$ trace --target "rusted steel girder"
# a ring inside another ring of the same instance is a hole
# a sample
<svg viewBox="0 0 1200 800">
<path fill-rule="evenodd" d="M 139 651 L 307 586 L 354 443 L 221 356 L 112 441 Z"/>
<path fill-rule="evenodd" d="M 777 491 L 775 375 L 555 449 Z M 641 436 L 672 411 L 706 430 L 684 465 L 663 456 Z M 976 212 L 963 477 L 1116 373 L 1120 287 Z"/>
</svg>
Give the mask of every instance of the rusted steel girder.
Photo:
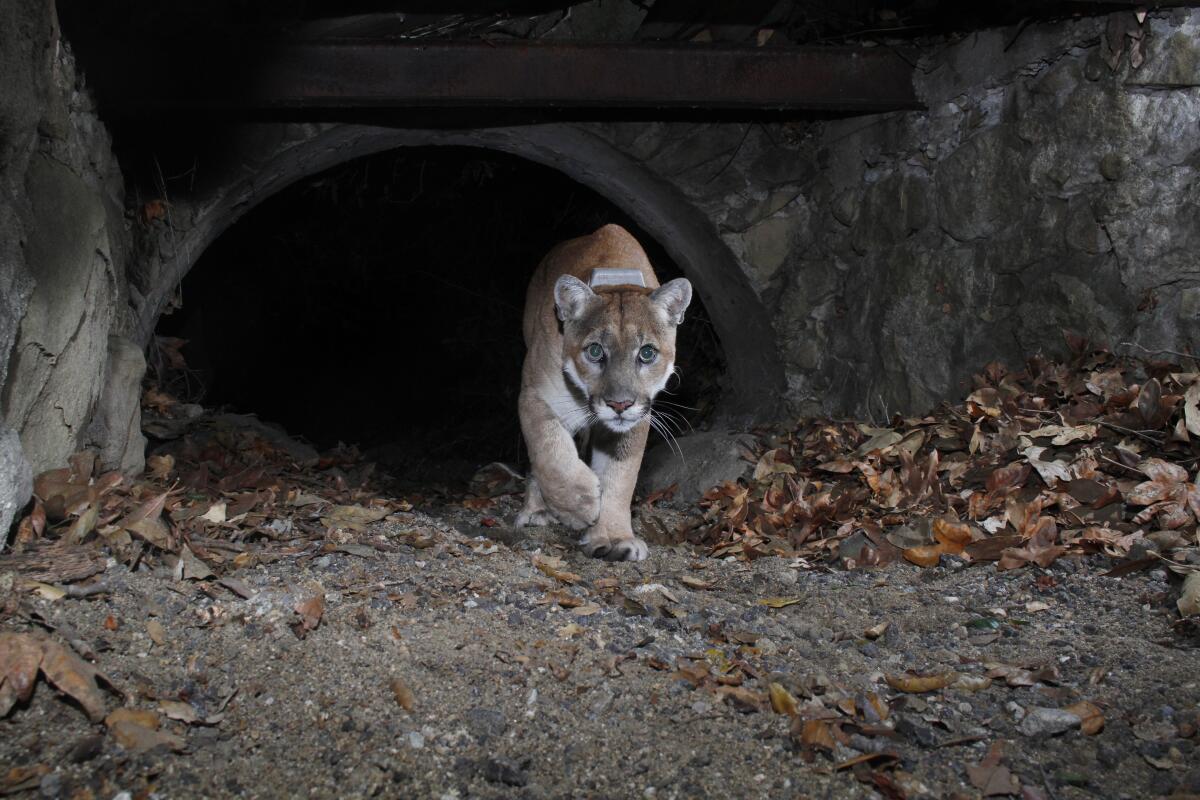
<svg viewBox="0 0 1200 800">
<path fill-rule="evenodd" d="M 120 105 L 159 107 L 217 107 L 271 109 L 375 109 L 428 107 L 468 107 L 799 110 L 866 112 L 921 108 L 912 84 L 912 67 L 899 55 L 885 48 L 753 48 L 712 45 L 596 44 L 534 42 L 365 42 L 358 40 L 298 42 L 260 46 L 249 56 L 228 55 L 214 63 L 211 53 L 200 59 L 166 56 L 153 72 L 165 79 L 149 82 L 143 69 L 138 80 L 124 84 Z"/>
</svg>

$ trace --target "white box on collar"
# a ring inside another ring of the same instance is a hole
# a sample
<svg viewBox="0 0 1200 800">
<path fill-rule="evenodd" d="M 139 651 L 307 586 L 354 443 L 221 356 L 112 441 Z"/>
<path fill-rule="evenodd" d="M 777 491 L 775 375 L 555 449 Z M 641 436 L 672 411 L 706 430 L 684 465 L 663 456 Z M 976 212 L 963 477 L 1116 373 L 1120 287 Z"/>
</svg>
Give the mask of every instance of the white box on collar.
<svg viewBox="0 0 1200 800">
<path fill-rule="evenodd" d="M 623 285 L 631 285 L 645 288 L 645 279 L 641 270 L 634 268 L 598 268 L 593 270 L 589 282 L 589 286 L 593 287 Z"/>
</svg>

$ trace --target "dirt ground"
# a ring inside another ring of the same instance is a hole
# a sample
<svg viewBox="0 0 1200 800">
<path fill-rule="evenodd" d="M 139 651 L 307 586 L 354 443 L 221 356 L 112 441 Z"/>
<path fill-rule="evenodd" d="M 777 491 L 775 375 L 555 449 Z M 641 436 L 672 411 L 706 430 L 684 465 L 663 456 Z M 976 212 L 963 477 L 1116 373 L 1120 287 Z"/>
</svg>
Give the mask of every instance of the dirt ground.
<svg viewBox="0 0 1200 800">
<path fill-rule="evenodd" d="M 1098 555 L 1060 558 L 1049 567 L 1001 571 L 945 555 L 940 566 L 921 570 L 906 563 L 846 572 L 783 557 L 740 562 L 701 557 L 688 545 L 656 546 L 645 563 L 613 564 L 583 558 L 562 529 L 509 529 L 519 498 L 509 495 L 484 513 L 460 507 L 422 507 L 375 522 L 349 542 L 265 547 L 217 577 L 179 580 L 167 566 L 130 568 L 110 558 L 100 593 L 55 599 L 12 593 L 2 631 L 42 634 L 91 656 L 114 685 L 103 697 L 108 713 L 124 704 L 153 713 L 163 726 L 148 740 L 124 741 L 45 681 L 0 724 L 0 761 L 6 794 L 67 798 L 198 797 L 675 798 L 714 797 L 797 798 L 1011 796 L 1050 798 L 1184 796 L 1200 792 L 1195 750 L 1200 674 L 1194 635 L 1177 626 L 1178 579 L 1160 568 L 1104 578 L 1113 561 Z M 931 679 L 921 687 L 907 672 Z"/>
</svg>

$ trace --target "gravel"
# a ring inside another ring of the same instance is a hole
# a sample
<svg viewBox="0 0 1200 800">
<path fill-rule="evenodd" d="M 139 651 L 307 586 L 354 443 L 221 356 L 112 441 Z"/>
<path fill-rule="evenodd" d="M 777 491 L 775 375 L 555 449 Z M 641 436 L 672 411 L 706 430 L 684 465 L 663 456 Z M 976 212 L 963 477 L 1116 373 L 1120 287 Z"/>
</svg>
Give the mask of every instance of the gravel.
<svg viewBox="0 0 1200 800">
<path fill-rule="evenodd" d="M 257 592 L 245 600 L 213 581 L 174 581 L 168 571 L 109 564 L 111 592 L 81 599 L 20 598 L 20 614 L 9 614 L 4 630 L 29 630 L 32 620 L 74 635 L 125 695 L 107 695 L 110 710 L 122 703 L 153 710 L 161 700 L 183 700 L 215 724 L 163 723 L 188 743 L 185 752 L 126 752 L 103 728 L 42 682 L 28 703 L 0 723 L 0 765 L 46 767 L 31 790 L 50 797 L 874 797 L 886 783 L 893 797 L 978 796 L 966 768 L 984 762 L 994 746 L 1003 765 L 1030 790 L 1061 799 L 1191 792 L 1200 781 L 1191 763 L 1199 721 L 1195 643 L 1175 630 L 1173 575 L 1138 572 L 1120 579 L 1102 577 L 1111 564 L 1097 556 L 1061 559 L 1045 571 L 961 564 L 922 570 L 899 562 L 881 570 L 844 573 L 768 557 L 747 564 L 703 558 L 686 547 L 658 546 L 644 563 L 611 564 L 583 558 L 559 529 L 508 530 L 480 526 L 480 514 L 459 507 L 434 508 L 375 524 L 358 541 L 391 545 L 368 556 L 323 552 L 321 546 L 263 548 L 261 558 L 225 573 Z M 1038 672 L 1030 686 L 994 677 L 987 688 L 896 692 L 884 677 L 954 673 L 981 687 L 998 664 Z M 321 623 L 301 640 L 294 607 L 315 585 L 326 597 Z M 1066 706 L 1087 700 L 1103 710 L 1105 729 L 1089 737 Z M 771 711 L 766 692 L 773 682 L 799 703 L 801 722 Z M 805 741 L 803 719 L 837 723 L 831 747 Z M 580 577 L 566 584 L 538 570 L 533 555 L 563 558 L 562 569 Z M 404 711 L 390 687 L 398 677 L 413 692 L 413 711 Z M 404 538 L 414 528 L 435 533 L 433 546 L 414 550 Z M 487 517 L 511 520 L 517 500 L 506 497 Z M 687 574 L 713 585 L 695 590 L 679 580 Z M 162 645 L 147 633 L 147 621 L 163 626 Z M 776 609 L 759 603 L 780 597 L 799 601 Z M 680 666 L 708 671 L 699 686 Z"/>
</svg>

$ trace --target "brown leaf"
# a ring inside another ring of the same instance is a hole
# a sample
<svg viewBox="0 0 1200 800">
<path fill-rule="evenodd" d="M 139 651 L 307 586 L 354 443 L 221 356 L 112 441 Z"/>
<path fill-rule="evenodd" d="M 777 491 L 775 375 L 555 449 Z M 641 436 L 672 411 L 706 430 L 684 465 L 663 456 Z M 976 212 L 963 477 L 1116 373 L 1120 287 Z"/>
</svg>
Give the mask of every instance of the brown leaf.
<svg viewBox="0 0 1200 800">
<path fill-rule="evenodd" d="M 1176 604 L 1182 617 L 1194 616 L 1200 614 L 1200 572 L 1192 572 L 1185 578 L 1181 594 Z"/>
<path fill-rule="evenodd" d="M 885 679 L 889 686 L 895 690 L 907 693 L 924 693 L 944 688 L 954 682 L 958 676 L 956 672 L 950 671 L 929 675 L 884 675 Z"/>
<path fill-rule="evenodd" d="M 390 681 L 390 687 L 397 703 L 407 712 L 412 713 L 415 708 L 415 695 L 403 680 L 398 677 L 392 677 Z"/>
<path fill-rule="evenodd" d="M 157 713 L 145 710 L 123 707 L 115 710 L 104 719 L 105 723 L 113 737 L 121 747 L 134 752 L 144 752 L 161 746 L 177 752 L 182 751 L 186 745 L 182 738 L 160 730 L 161 719 Z"/>
<path fill-rule="evenodd" d="M 772 709 L 775 713 L 786 714 L 793 717 L 797 715 L 798 705 L 796 699 L 787 689 L 777 682 L 771 682 L 769 685 L 769 696 Z"/>
<path fill-rule="evenodd" d="M 105 706 L 104 699 L 96 683 L 97 677 L 111 684 L 100 671 L 54 640 L 45 637 L 42 641 L 43 656 L 41 663 L 41 669 L 47 680 L 57 688 L 77 701 L 94 723 L 105 718 Z"/>
<path fill-rule="evenodd" d="M 43 653 L 42 642 L 28 633 L 0 632 L 0 718 L 6 716 L 15 702 L 28 700 L 32 694 Z"/>
<path fill-rule="evenodd" d="M 563 567 L 563 561 L 560 557 L 552 556 L 545 556 L 538 554 L 533 556 L 532 562 L 537 569 L 548 576 L 565 583 L 577 583 L 582 579 L 580 575 L 567 571 Z"/>
<path fill-rule="evenodd" d="M 684 575 L 679 578 L 680 583 L 689 588 L 699 590 L 706 590 L 711 589 L 715 586 L 714 582 L 705 581 L 690 575 Z"/>
<path fill-rule="evenodd" d="M 51 768 L 45 764 L 37 764 L 30 766 L 16 766 L 11 768 L 0 777 L 0 795 L 9 795 L 37 788 L 43 776 L 51 772 Z"/>
<path fill-rule="evenodd" d="M 924 545 L 908 548 L 902 551 L 903 557 L 912 563 L 925 568 L 936 566 L 939 562 L 943 550 L 940 544 L 933 545 Z"/>
<path fill-rule="evenodd" d="M 981 765 L 967 765 L 967 773 L 972 785 L 979 789 L 984 797 L 1014 795 L 1020 792 L 1020 783 L 1007 767 L 1000 765 L 989 766 Z"/>
<path fill-rule="evenodd" d="M 1081 731 L 1086 735 L 1095 735 L 1102 731 L 1105 725 L 1105 719 L 1101 710 L 1095 705 L 1087 701 L 1080 701 L 1063 709 L 1081 718 Z"/>
<path fill-rule="evenodd" d="M 797 719 L 796 722 L 800 723 L 798 737 L 803 745 L 828 751 L 832 751 L 835 747 L 835 742 L 828 723 L 820 719 L 802 720 Z"/>
<path fill-rule="evenodd" d="M 759 605 L 777 609 L 800 603 L 803 601 L 803 598 L 793 597 L 770 597 L 764 598 L 757 601 Z"/>
<path fill-rule="evenodd" d="M 158 621 L 154 619 L 148 619 L 145 625 L 147 634 L 154 644 L 161 646 L 165 645 L 166 639 L 166 633 L 163 625 Z"/>
<path fill-rule="evenodd" d="M 161 550 L 172 550 L 169 529 L 161 517 L 169 492 L 163 492 L 152 497 L 141 504 L 125 517 L 116 523 L 117 527 L 137 535 Z"/>
<path fill-rule="evenodd" d="M 932 528 L 934 537 L 941 545 L 941 552 L 955 555 L 962 553 L 967 544 L 971 542 L 973 537 L 969 526 L 964 523 L 938 518 L 933 521 Z"/>
<path fill-rule="evenodd" d="M 794 466 L 786 461 L 787 455 L 787 451 L 780 448 L 766 451 L 756 465 L 754 473 L 754 480 L 760 481 L 776 474 L 795 474 L 796 470 Z"/>
<path fill-rule="evenodd" d="M 768 700 L 762 693 L 738 686 L 723 686 L 716 688 L 716 694 L 722 697 L 741 710 L 746 711 L 762 711 L 768 704 Z"/>
<path fill-rule="evenodd" d="M 152 477 L 159 480 L 167 480 L 174 469 L 175 463 L 175 459 L 173 455 L 169 454 L 152 455 L 146 459 L 146 466 Z"/>
<path fill-rule="evenodd" d="M 366 530 L 370 524 L 382 519 L 390 513 L 387 508 L 369 508 L 357 505 L 339 505 L 331 508 L 329 512 L 321 517 L 322 523 L 328 527 L 346 529 L 362 532 Z"/>
<path fill-rule="evenodd" d="M 1186 390 L 1183 403 L 1184 414 L 1183 418 L 1188 432 L 1195 436 L 1200 436 L 1200 379 L 1196 379 Z"/>
<path fill-rule="evenodd" d="M 325 595 L 323 587 L 316 585 L 312 594 L 296 603 L 293 609 L 300 617 L 292 627 L 298 637 L 302 639 L 311 631 L 316 629 L 319 625 L 325 609 Z"/>
</svg>

